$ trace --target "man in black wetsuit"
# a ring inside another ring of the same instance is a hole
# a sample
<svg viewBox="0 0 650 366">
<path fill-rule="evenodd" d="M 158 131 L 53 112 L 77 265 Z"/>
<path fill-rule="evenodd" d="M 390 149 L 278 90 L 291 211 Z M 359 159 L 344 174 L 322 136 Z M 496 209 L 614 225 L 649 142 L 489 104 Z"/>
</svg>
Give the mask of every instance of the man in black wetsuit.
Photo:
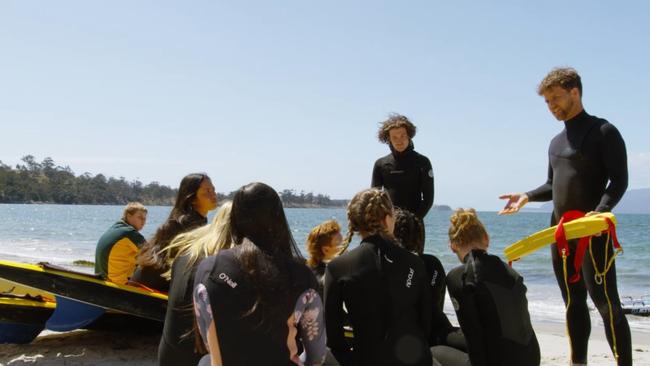
<svg viewBox="0 0 650 366">
<path fill-rule="evenodd" d="M 627 161 L 625 144 L 618 130 L 606 120 L 589 115 L 584 111 L 581 100 L 582 86 L 580 77 L 573 68 L 559 68 L 551 71 L 540 84 L 537 91 L 545 100 L 551 113 L 560 121 L 564 121 L 565 128 L 551 141 L 548 153 L 549 157 L 548 179 L 542 186 L 526 193 L 505 194 L 499 198 L 509 200 L 500 214 L 514 214 L 530 201 L 553 201 L 554 207 L 551 224 L 555 225 L 566 211 L 577 210 L 589 213 L 611 211 L 623 196 L 628 184 Z M 616 284 L 616 272 L 614 264 L 603 277 L 597 276 L 606 266 L 605 260 L 613 255 L 612 245 L 606 245 L 607 237 L 603 236 L 592 238 L 591 251 L 584 256 L 581 273 L 583 278 L 566 286 L 562 258 L 558 253 L 556 244 L 552 245 L 553 266 L 564 300 L 568 304 L 566 317 L 571 346 L 573 365 L 587 364 L 587 348 L 591 327 L 586 299 L 588 291 L 605 324 L 606 336 L 619 365 L 632 365 L 631 338 L 628 323 L 622 311 Z M 567 262 L 574 263 L 576 242 L 569 242 L 570 252 Z M 569 279 L 574 275 L 574 266 L 567 266 Z"/>
<path fill-rule="evenodd" d="M 379 141 L 389 145 L 391 153 L 377 160 L 373 169 L 371 187 L 386 190 L 395 206 L 415 213 L 419 218 L 423 219 L 433 205 L 434 195 L 434 181 L 432 168 L 429 159 L 415 151 L 412 140 L 416 132 L 416 128 L 404 115 L 394 114 L 381 124 L 378 134 Z"/>
</svg>

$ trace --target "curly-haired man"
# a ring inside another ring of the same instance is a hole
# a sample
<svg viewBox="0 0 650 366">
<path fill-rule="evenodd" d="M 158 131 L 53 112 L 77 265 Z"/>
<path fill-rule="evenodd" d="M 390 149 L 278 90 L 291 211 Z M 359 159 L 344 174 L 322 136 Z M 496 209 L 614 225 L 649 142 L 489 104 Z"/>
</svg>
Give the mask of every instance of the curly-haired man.
<svg viewBox="0 0 650 366">
<path fill-rule="evenodd" d="M 391 153 L 377 160 L 373 170 L 371 186 L 375 188 L 382 188 L 387 191 L 392 201 L 395 206 L 412 212 L 422 219 L 426 216 L 433 204 L 434 196 L 434 179 L 431 164 L 428 158 L 414 151 L 412 139 L 416 133 L 416 127 L 407 117 L 397 114 L 391 114 L 387 120 L 381 123 L 378 133 L 378 140 L 389 145 Z"/>
<path fill-rule="evenodd" d="M 508 194 L 499 197 L 508 201 L 501 214 L 514 214 L 530 201 L 553 201 L 554 211 L 551 224 L 555 225 L 567 211 L 578 210 L 591 214 L 611 211 L 620 200 L 625 192 L 628 184 L 628 175 L 625 143 L 618 130 L 606 120 L 587 114 L 582 105 L 582 81 L 576 70 L 569 68 L 557 68 L 548 73 L 538 87 L 538 94 L 544 98 L 550 111 L 558 121 L 563 121 L 564 129 L 552 139 L 548 152 L 549 164 L 547 181 L 539 187 L 529 192 Z M 587 347 L 591 328 L 587 297 L 588 292 L 605 323 L 606 335 L 619 366 L 632 365 L 630 332 L 628 323 L 622 311 L 616 284 L 616 272 L 614 263 L 609 267 L 607 258 L 612 258 L 614 248 L 607 244 L 606 235 L 591 238 L 590 250 L 578 247 L 576 241 L 569 241 L 568 263 L 577 264 L 567 266 L 566 273 L 556 244 L 552 244 L 552 257 L 555 274 L 566 306 L 566 318 L 571 348 L 572 365 L 587 365 Z M 580 250 L 587 250 L 580 262 Z"/>
</svg>

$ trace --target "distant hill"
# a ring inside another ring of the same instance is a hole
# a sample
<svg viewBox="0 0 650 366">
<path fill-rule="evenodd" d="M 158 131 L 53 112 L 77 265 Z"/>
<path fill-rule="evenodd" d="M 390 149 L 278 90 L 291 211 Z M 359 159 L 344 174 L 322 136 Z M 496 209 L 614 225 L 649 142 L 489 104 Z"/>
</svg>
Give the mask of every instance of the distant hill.
<svg viewBox="0 0 650 366">
<path fill-rule="evenodd" d="M 650 188 L 644 188 L 640 189 L 636 189 L 628 190 L 613 211 L 614 213 L 633 214 L 650 214 Z M 552 212 L 552 202 L 548 202 L 538 208 L 527 208 L 526 211 L 543 212 Z"/>
</svg>

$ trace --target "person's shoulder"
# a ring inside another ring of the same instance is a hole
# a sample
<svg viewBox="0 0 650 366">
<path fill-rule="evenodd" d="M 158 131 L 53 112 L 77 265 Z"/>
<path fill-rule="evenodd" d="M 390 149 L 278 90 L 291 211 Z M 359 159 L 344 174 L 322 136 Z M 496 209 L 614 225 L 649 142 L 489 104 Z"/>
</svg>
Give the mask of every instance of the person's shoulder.
<svg viewBox="0 0 650 366">
<path fill-rule="evenodd" d="M 439 264 L 441 264 L 441 261 L 436 256 L 431 254 L 424 253 L 420 255 L 420 257 L 423 261 L 428 262 Z"/>
<path fill-rule="evenodd" d="M 450 292 L 456 291 L 462 287 L 462 281 L 465 270 L 465 266 L 466 265 L 462 264 L 455 267 L 448 272 L 446 278 L 447 286 Z"/>
<path fill-rule="evenodd" d="M 386 155 L 379 158 L 375 161 L 375 166 L 380 166 L 389 162 L 393 161 L 394 159 L 393 155 L 390 153 Z"/>
<path fill-rule="evenodd" d="M 414 150 L 413 153 L 414 156 L 420 161 L 430 163 L 430 161 L 428 157 L 423 154 L 419 153 L 419 152 Z"/>
<path fill-rule="evenodd" d="M 604 119 L 599 118 L 597 123 L 599 124 L 599 130 L 602 136 L 606 139 L 611 139 L 613 138 L 617 139 L 621 139 L 622 137 L 617 127 L 608 121 Z"/>
</svg>

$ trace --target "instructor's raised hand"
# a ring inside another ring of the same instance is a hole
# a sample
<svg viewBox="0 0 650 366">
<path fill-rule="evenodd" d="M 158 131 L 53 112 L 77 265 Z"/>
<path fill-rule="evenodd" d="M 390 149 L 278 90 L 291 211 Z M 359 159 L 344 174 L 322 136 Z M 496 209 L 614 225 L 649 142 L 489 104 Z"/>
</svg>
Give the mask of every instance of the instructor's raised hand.
<svg viewBox="0 0 650 366">
<path fill-rule="evenodd" d="M 507 194 L 499 196 L 500 199 L 507 199 L 508 201 L 505 206 L 498 214 L 501 215 L 505 215 L 512 214 L 516 213 L 528 203 L 528 196 L 524 193 L 510 193 L 512 194 Z"/>
</svg>

